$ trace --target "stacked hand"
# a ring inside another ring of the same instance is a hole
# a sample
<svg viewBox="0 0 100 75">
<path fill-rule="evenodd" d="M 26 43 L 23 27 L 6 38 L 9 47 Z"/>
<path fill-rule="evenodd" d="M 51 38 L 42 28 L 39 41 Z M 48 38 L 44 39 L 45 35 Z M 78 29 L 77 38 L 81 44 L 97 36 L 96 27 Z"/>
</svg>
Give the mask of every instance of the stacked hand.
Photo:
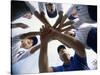
<svg viewBox="0 0 100 75">
<path fill-rule="evenodd" d="M 54 38 L 57 31 L 52 27 L 45 25 L 46 26 L 42 26 L 42 28 L 40 30 L 40 34 L 41 40 L 48 41 L 49 41 Z"/>
</svg>

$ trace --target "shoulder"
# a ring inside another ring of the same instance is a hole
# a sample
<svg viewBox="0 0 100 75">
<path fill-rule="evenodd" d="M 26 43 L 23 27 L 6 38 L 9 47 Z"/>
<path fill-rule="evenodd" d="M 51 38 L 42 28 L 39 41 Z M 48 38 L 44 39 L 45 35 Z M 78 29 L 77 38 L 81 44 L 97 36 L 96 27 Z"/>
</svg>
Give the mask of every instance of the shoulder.
<svg viewBox="0 0 100 75">
<path fill-rule="evenodd" d="M 53 68 L 53 72 L 59 72 L 64 71 L 64 68 L 62 64 L 61 66 L 51 67 Z"/>
<path fill-rule="evenodd" d="M 71 59 L 71 64 L 70 68 L 74 70 L 86 70 L 90 68 L 88 67 L 86 57 L 82 57 L 75 53 L 75 54 L 72 60 Z"/>
<path fill-rule="evenodd" d="M 72 59 L 72 61 L 77 62 L 86 62 L 86 56 L 83 57 L 78 55 L 76 52 Z"/>
</svg>

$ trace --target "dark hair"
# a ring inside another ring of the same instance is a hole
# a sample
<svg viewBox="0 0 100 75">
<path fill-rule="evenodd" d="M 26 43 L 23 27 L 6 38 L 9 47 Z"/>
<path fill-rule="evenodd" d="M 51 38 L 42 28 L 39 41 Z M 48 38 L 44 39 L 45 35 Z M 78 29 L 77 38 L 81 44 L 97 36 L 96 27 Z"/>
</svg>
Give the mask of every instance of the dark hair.
<svg viewBox="0 0 100 75">
<path fill-rule="evenodd" d="M 97 6 L 92 6 L 88 5 L 88 12 L 90 17 L 93 21 L 97 22 Z"/>
<path fill-rule="evenodd" d="M 33 41 L 33 42 L 32 46 L 36 45 L 38 42 L 37 36 L 36 38 L 35 36 L 28 39 L 32 39 Z"/>
<path fill-rule="evenodd" d="M 58 53 L 61 51 L 59 50 L 63 48 L 64 49 L 66 49 L 64 45 L 59 45 L 57 49 Z"/>
<path fill-rule="evenodd" d="M 56 10 L 52 13 L 49 12 L 47 8 L 47 5 L 46 7 L 47 15 L 51 18 L 53 18 L 57 16 L 57 10 L 55 9 Z"/>
</svg>

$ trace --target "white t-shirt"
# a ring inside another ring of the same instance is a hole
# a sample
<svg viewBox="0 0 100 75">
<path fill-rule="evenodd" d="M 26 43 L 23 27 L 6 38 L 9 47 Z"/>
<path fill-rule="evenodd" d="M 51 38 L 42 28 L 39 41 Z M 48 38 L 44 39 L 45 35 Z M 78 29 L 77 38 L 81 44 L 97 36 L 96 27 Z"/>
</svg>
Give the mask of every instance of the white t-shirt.
<svg viewBox="0 0 100 75">
<path fill-rule="evenodd" d="M 29 56 L 30 54 L 31 56 L 30 51 L 30 49 L 28 49 L 20 48 L 12 58 L 12 63 L 15 63 L 22 59 L 23 59 Z"/>
<path fill-rule="evenodd" d="M 75 38 L 81 42 L 86 48 L 90 48 L 87 46 L 87 40 L 88 34 L 92 27 L 94 27 L 98 24 L 96 23 L 92 24 L 86 23 L 84 23 L 80 26 L 79 27 L 77 31 L 76 29 L 76 34 Z"/>
</svg>

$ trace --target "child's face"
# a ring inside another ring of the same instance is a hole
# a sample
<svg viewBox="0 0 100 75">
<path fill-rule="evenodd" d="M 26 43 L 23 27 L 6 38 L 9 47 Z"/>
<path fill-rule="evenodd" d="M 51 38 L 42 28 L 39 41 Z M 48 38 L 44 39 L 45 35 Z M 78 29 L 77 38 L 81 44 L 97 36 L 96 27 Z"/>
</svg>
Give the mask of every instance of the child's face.
<svg viewBox="0 0 100 75">
<path fill-rule="evenodd" d="M 55 8 L 53 4 L 52 3 L 48 3 L 47 6 L 47 8 L 48 12 L 53 13 L 55 10 Z"/>
<path fill-rule="evenodd" d="M 23 39 L 21 42 L 21 47 L 27 49 L 31 48 L 33 43 L 34 42 L 30 39 Z"/>
<path fill-rule="evenodd" d="M 59 53 L 60 58 L 62 61 L 66 61 L 70 59 L 70 55 L 71 54 L 67 53 L 66 49 L 64 49 L 62 48 Z"/>
</svg>

